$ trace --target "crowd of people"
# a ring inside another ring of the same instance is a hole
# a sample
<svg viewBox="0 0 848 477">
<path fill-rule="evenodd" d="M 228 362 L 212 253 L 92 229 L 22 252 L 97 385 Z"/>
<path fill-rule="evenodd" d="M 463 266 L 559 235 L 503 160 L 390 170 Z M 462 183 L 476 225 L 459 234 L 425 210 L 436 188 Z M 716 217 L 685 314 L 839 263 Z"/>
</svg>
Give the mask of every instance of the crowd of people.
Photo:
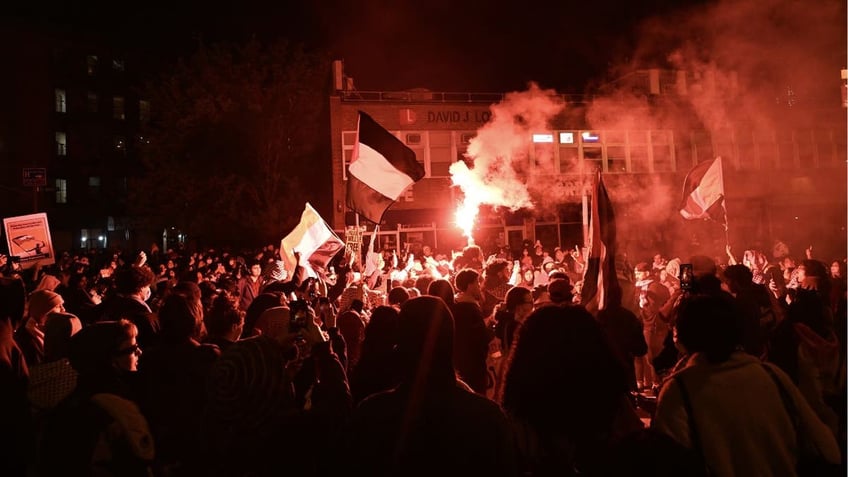
<svg viewBox="0 0 848 477">
<path fill-rule="evenodd" d="M 63 253 L 52 266 L 24 269 L 0 256 L 0 417 L 7 439 L 0 449 L 0 475 L 233 476 L 296 475 L 639 475 L 845 475 L 846 415 L 846 275 L 844 258 L 822 263 L 809 251 L 795 258 L 782 243 L 769 252 L 749 250 L 717 259 L 701 255 L 668 259 L 659 254 L 634 264 L 623 253 L 615 257 L 617 276 L 602 310 L 592 313 L 580 302 L 586 250 L 528 243 L 519 251 L 468 246 L 458 253 L 435 253 L 430 246 L 337 255 L 326 269 L 287 271 L 274 245 L 251 251 L 150 249 L 136 254 L 99 250 Z"/>
</svg>

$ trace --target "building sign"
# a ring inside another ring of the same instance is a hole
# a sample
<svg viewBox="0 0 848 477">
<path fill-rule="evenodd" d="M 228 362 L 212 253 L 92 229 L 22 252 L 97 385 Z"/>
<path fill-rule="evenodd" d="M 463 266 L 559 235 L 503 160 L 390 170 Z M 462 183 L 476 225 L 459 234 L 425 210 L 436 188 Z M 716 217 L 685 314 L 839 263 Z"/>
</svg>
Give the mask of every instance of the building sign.
<svg viewBox="0 0 848 477">
<path fill-rule="evenodd" d="M 46 182 L 47 178 L 46 168 L 23 168 L 23 186 L 34 187 L 42 187 L 46 186 Z"/>
<path fill-rule="evenodd" d="M 445 124 L 462 123 L 466 123 L 470 122 L 477 123 L 485 123 L 489 121 L 491 117 L 491 112 L 487 110 L 483 111 L 427 111 L 427 122 L 432 123 L 441 123 Z"/>
</svg>

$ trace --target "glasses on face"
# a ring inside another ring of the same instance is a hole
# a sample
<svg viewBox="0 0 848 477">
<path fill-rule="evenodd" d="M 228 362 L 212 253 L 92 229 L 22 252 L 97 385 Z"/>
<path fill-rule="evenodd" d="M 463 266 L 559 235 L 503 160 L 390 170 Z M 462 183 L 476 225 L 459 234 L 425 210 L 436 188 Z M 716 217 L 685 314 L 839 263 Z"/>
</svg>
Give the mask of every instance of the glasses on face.
<svg viewBox="0 0 848 477">
<path fill-rule="evenodd" d="M 124 355 L 137 354 L 141 352 L 140 348 L 138 344 L 134 344 L 126 348 L 120 349 L 115 352 L 116 355 Z"/>
</svg>

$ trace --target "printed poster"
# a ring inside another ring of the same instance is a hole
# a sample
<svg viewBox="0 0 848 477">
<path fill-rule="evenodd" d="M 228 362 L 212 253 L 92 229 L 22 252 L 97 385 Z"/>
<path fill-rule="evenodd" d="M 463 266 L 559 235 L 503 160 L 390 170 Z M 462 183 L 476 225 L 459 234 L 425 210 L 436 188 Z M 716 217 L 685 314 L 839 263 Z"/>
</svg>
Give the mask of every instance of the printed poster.
<svg viewBox="0 0 848 477">
<path fill-rule="evenodd" d="M 23 269 L 30 268 L 40 262 L 42 266 L 56 263 L 46 213 L 39 213 L 23 216 L 4 218 L 3 222 L 10 258 L 19 261 Z"/>
</svg>

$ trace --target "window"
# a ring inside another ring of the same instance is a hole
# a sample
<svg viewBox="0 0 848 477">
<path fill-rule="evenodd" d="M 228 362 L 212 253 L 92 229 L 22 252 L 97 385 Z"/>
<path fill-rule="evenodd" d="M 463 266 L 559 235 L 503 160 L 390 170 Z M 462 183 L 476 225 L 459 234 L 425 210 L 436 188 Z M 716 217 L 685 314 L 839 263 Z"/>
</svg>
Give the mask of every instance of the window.
<svg viewBox="0 0 848 477">
<path fill-rule="evenodd" d="M 450 177 L 449 170 L 454 158 L 452 152 L 452 133 L 449 131 L 431 131 L 429 135 L 430 177 Z"/>
<path fill-rule="evenodd" d="M 123 59 L 113 59 L 112 62 L 112 66 L 113 70 L 119 72 L 123 72 L 125 69 L 125 63 Z"/>
<path fill-rule="evenodd" d="M 87 73 L 90 76 L 95 76 L 98 62 L 98 57 L 95 55 L 89 55 L 86 57 Z"/>
<path fill-rule="evenodd" d="M 113 141 L 114 147 L 115 150 L 119 152 L 125 152 L 126 150 L 126 141 L 124 137 L 122 136 L 115 136 Z"/>
<path fill-rule="evenodd" d="M 561 146 L 559 149 L 559 174 L 576 173 L 578 172 L 577 168 L 579 163 L 579 152 L 578 147 L 574 146 L 574 147 Z"/>
<path fill-rule="evenodd" d="M 120 96 L 114 96 L 113 99 L 113 118 L 119 120 L 124 120 L 125 118 L 124 98 Z"/>
<path fill-rule="evenodd" d="M 613 173 L 623 173 L 627 172 L 627 166 L 626 155 L 624 146 L 606 146 L 607 154 L 607 158 L 608 172 Z"/>
<path fill-rule="evenodd" d="M 56 152 L 58 156 L 67 156 L 67 140 L 66 133 L 62 132 L 56 132 L 55 134 L 56 148 Z"/>
<path fill-rule="evenodd" d="M 151 108 L 150 102 L 145 100 L 139 100 L 139 122 L 145 123 L 150 120 Z"/>
<path fill-rule="evenodd" d="M 64 89 L 58 88 L 54 90 L 56 112 L 61 113 L 67 113 L 66 106 L 66 93 Z"/>
<path fill-rule="evenodd" d="M 88 181 L 89 195 L 93 197 L 99 195 L 101 183 L 100 177 L 96 176 L 89 176 Z"/>
<path fill-rule="evenodd" d="M 345 181 L 348 177 L 348 168 L 352 159 L 353 154 L 356 142 L 357 132 L 355 131 L 342 131 L 343 165 L 343 177 Z"/>
<path fill-rule="evenodd" d="M 663 130 L 655 130 L 650 132 L 650 138 L 652 146 L 652 150 L 653 172 L 674 172 L 673 141 L 671 131 Z"/>
<path fill-rule="evenodd" d="M 778 168 L 779 160 L 779 151 L 773 132 L 757 132 L 754 136 L 754 140 L 756 144 L 756 149 L 758 153 L 759 168 L 762 170 L 773 170 Z"/>
<path fill-rule="evenodd" d="M 587 145 L 583 147 L 583 173 L 593 173 L 596 171 L 603 171 L 602 158 L 603 160 L 602 148 L 598 145 Z"/>
<path fill-rule="evenodd" d="M 98 97 L 97 93 L 92 92 L 88 92 L 86 99 L 86 108 L 87 112 L 92 113 L 97 113 L 99 108 L 98 107 Z"/>
<path fill-rule="evenodd" d="M 818 167 L 819 164 L 817 150 L 812 131 L 806 130 L 801 131 L 796 131 L 795 138 L 797 145 L 799 164 L 805 168 Z"/>
<path fill-rule="evenodd" d="M 67 180 L 65 179 L 57 178 L 55 181 L 55 200 L 57 204 L 62 204 L 67 203 Z"/>
</svg>

